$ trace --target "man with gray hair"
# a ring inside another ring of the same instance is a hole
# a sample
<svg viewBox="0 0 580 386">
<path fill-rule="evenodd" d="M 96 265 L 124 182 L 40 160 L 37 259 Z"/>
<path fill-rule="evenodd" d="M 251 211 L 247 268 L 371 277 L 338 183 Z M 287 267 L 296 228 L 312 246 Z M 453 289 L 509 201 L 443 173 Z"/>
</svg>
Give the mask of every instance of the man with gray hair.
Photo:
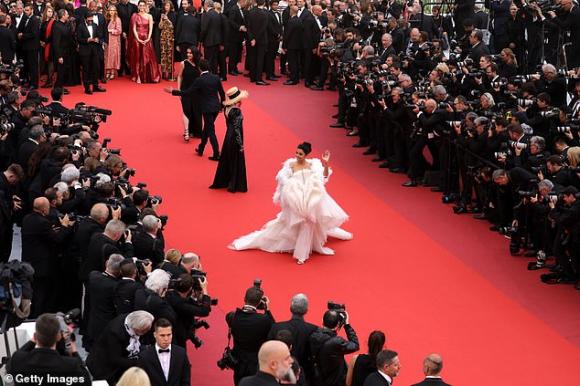
<svg viewBox="0 0 580 386">
<path fill-rule="evenodd" d="M 279 331 L 286 330 L 292 332 L 293 342 L 291 350 L 293 356 L 303 368 L 307 380 L 312 379 L 313 373 L 310 357 L 310 350 L 309 339 L 311 334 L 319 328 L 315 325 L 304 321 L 304 317 L 308 310 L 308 297 L 304 294 L 300 293 L 292 296 L 290 307 L 290 311 L 292 315 L 290 320 L 276 323 L 272 327 L 268 336 L 271 339 L 275 339 Z"/>
<path fill-rule="evenodd" d="M 138 232 L 135 232 L 133 243 L 135 256 L 137 256 L 141 259 L 149 259 L 153 264 L 153 266 L 158 266 L 164 259 L 164 253 L 165 245 L 164 240 L 160 231 L 162 227 L 160 219 L 153 215 L 145 215 L 142 220 L 142 230 Z"/>
<path fill-rule="evenodd" d="M 450 386 L 449 384 L 445 383 L 440 375 L 443 367 L 443 362 L 441 356 L 438 354 L 434 353 L 429 355 L 424 359 L 423 364 L 423 371 L 425 375 L 425 379 L 423 381 L 411 386 Z"/>
<path fill-rule="evenodd" d="M 164 318 L 168 320 L 174 325 L 176 320 L 175 312 L 165 298 L 171 277 L 169 273 L 161 269 L 155 269 L 148 277 L 145 283 L 145 288 L 139 289 L 135 292 L 135 300 L 134 305 L 135 309 L 145 310 L 151 313 L 156 319 Z"/>
<path fill-rule="evenodd" d="M 88 367 L 95 380 L 106 380 L 110 385 L 114 385 L 123 373 L 130 367 L 137 366 L 139 362 L 138 355 L 142 348 L 140 338 L 149 332 L 152 326 L 154 320 L 154 316 L 148 312 L 140 310 L 127 314 L 123 314 L 118 316 L 110 322 L 103 330 L 99 338 L 95 343 L 86 361 Z"/>
</svg>

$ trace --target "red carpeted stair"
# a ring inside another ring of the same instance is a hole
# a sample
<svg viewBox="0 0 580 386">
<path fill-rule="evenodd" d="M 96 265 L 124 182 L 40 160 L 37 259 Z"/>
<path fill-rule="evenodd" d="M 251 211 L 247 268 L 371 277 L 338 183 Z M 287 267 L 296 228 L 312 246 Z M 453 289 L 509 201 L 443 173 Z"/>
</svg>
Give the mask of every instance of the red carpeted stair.
<svg viewBox="0 0 580 386">
<path fill-rule="evenodd" d="M 244 77 L 230 78 L 225 87 L 236 85 L 250 90 L 250 99 L 243 103 L 249 193 L 243 194 L 209 190 L 216 164 L 193 153 L 198 141 L 183 144 L 179 99 L 162 92 L 163 85 L 138 85 L 123 79 L 107 83 L 108 93 L 84 96 L 77 87 L 65 101 L 66 106 L 78 100 L 113 110 L 113 115 L 100 134 L 114 139 L 110 147 L 122 147 L 122 157 L 138 171 L 133 180 L 147 182 L 150 192 L 164 196 L 161 213 L 170 215 L 166 235 L 167 246 L 199 253 L 207 270 L 211 294 L 220 300 L 210 319 L 211 329 L 199 333 L 206 344 L 198 350 L 191 349 L 192 385 L 231 385 L 231 372 L 221 372 L 215 364 L 227 340 L 224 313 L 242 304 L 244 291 L 257 276 L 261 278 L 277 319 L 287 319 L 290 296 L 304 291 L 311 299 L 309 320 L 318 324 L 328 299 L 346 303 L 364 350 L 368 333 L 377 328 L 387 332 L 387 346 L 399 352 L 402 368 L 397 384 L 405 385 L 421 379 L 422 357 L 431 352 L 439 352 L 445 360 L 444 378 L 455 385 L 533 385 L 578 385 L 580 377 L 580 294 L 569 286 L 545 286 L 538 281 L 539 272 L 526 272 L 527 259 L 509 256 L 506 239 L 487 230 L 488 225 L 465 216 L 454 216 L 449 207 L 440 203 L 440 197 L 424 188 L 407 190 L 399 186 L 404 178 L 379 169 L 358 149 L 352 149 L 353 138 L 347 138 L 343 129 L 329 129 L 336 93 L 311 91 L 302 86 L 282 86 L 280 81 L 268 87 L 251 86 Z M 336 256 L 314 256 L 302 267 L 288 255 L 254 251 L 234 252 L 226 247 L 235 238 L 260 227 L 278 212 L 272 201 L 276 174 L 282 162 L 293 155 L 297 143 L 304 140 L 312 142 L 317 158 L 326 149 L 331 149 L 334 172 L 326 188 L 352 218 L 344 227 L 355 234 L 352 241 L 330 241 Z M 223 138 L 224 125 L 221 116 L 217 123 L 219 141 Z"/>
</svg>

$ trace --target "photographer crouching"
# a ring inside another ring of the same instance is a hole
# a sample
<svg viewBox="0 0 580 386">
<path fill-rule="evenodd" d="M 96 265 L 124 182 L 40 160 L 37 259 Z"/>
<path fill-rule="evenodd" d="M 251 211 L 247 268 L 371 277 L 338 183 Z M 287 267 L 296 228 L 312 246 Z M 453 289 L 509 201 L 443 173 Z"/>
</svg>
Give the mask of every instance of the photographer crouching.
<svg viewBox="0 0 580 386">
<path fill-rule="evenodd" d="M 313 357 L 314 367 L 314 384 L 320 386 L 345 386 L 347 369 L 347 365 L 343 356 L 359 350 L 359 342 L 356 333 L 349 322 L 349 317 L 344 305 L 336 304 L 329 301 L 328 308 L 323 317 L 323 327 L 312 333 L 310 338 L 311 352 Z M 348 340 L 338 336 L 338 332 L 343 326 Z"/>
</svg>

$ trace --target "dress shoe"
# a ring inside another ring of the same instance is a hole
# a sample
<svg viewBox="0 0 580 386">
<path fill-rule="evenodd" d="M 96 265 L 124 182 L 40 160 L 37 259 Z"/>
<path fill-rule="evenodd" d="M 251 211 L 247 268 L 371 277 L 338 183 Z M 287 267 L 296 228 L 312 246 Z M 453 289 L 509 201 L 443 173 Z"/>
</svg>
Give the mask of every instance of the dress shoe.
<svg viewBox="0 0 580 386">
<path fill-rule="evenodd" d="M 323 88 L 319 86 L 314 85 L 310 87 L 311 90 L 318 91 L 324 91 L 324 89 Z"/>
<path fill-rule="evenodd" d="M 260 80 L 258 81 L 256 81 L 255 84 L 261 86 L 267 86 L 271 84 L 264 81 Z"/>
<path fill-rule="evenodd" d="M 394 173 L 404 173 L 404 170 L 401 168 L 389 168 L 389 172 Z"/>
<path fill-rule="evenodd" d="M 416 187 L 418 186 L 417 182 L 411 179 L 411 180 L 408 181 L 402 184 L 403 187 Z"/>
<path fill-rule="evenodd" d="M 88 95 L 92 95 L 93 93 L 94 92 L 89 89 L 85 89 L 84 93 Z"/>
<path fill-rule="evenodd" d="M 195 153 L 199 156 L 201 156 L 199 157 L 203 156 L 203 150 L 199 149 L 199 147 L 196 147 L 195 149 Z"/>
<path fill-rule="evenodd" d="M 219 161 L 220 157 L 219 155 L 215 155 L 210 157 L 209 156 L 209 160 L 215 161 Z"/>
<path fill-rule="evenodd" d="M 372 155 L 376 153 L 377 152 L 372 149 L 371 148 L 367 149 L 364 153 L 363 151 L 363 155 Z"/>
<path fill-rule="evenodd" d="M 356 143 L 352 145 L 352 147 L 357 148 L 365 147 L 365 145 L 364 144 Z"/>
<path fill-rule="evenodd" d="M 332 117 L 332 118 L 337 119 L 339 116 L 339 114 L 334 114 Z"/>
<path fill-rule="evenodd" d="M 481 213 L 473 215 L 473 218 L 477 220 L 487 220 L 489 217 L 484 213 Z"/>
<path fill-rule="evenodd" d="M 372 162 L 379 162 L 384 161 L 384 158 L 379 157 L 375 157 L 377 158 L 372 159 Z"/>
<path fill-rule="evenodd" d="M 442 189 L 439 187 L 432 187 L 430 190 L 433 192 L 442 192 Z"/>
<path fill-rule="evenodd" d="M 288 80 L 286 81 L 282 84 L 287 85 L 296 85 L 299 83 L 294 81 Z"/>
<path fill-rule="evenodd" d="M 278 81 L 278 78 L 270 77 L 266 77 L 266 80 L 271 81 Z"/>
<path fill-rule="evenodd" d="M 63 94 L 65 95 L 69 95 L 70 93 L 70 91 L 69 90 L 65 88 L 64 90 L 63 88 Z"/>
<path fill-rule="evenodd" d="M 106 92 L 106 89 L 98 86 L 94 87 L 93 88 L 93 92 Z"/>
<path fill-rule="evenodd" d="M 351 131 L 345 135 L 349 136 L 357 136 L 359 134 L 358 130 L 353 130 Z"/>
<path fill-rule="evenodd" d="M 460 214 L 467 213 L 468 211 L 467 207 L 463 206 L 465 205 L 461 205 L 459 206 L 454 206 L 453 208 L 453 212 L 456 214 Z"/>
<path fill-rule="evenodd" d="M 238 74 L 239 73 L 235 72 L 231 71 L 233 72 L 228 72 L 229 75 L 234 76 L 238 76 Z"/>
<path fill-rule="evenodd" d="M 310 88 L 312 85 L 313 87 L 313 83 L 309 82 L 306 82 L 305 80 L 304 86 L 308 88 Z"/>
<path fill-rule="evenodd" d="M 388 162 L 384 162 L 380 164 L 379 167 L 380 168 L 387 168 L 389 167 L 389 163 Z"/>
<path fill-rule="evenodd" d="M 344 123 L 339 122 L 335 122 L 337 123 L 334 123 L 330 125 L 329 126 L 329 127 L 334 128 L 343 128 L 345 127 Z"/>
</svg>

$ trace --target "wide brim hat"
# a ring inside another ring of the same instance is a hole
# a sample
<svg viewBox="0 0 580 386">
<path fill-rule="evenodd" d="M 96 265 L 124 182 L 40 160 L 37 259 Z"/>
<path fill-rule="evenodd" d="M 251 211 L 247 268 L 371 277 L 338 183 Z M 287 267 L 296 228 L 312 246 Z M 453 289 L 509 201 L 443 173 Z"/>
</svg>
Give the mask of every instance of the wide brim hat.
<svg viewBox="0 0 580 386">
<path fill-rule="evenodd" d="M 240 90 L 236 87 L 232 87 L 226 91 L 226 95 L 227 99 L 224 103 L 224 105 L 229 106 L 233 105 L 244 99 L 248 98 L 249 97 L 249 93 L 245 90 Z"/>
</svg>

